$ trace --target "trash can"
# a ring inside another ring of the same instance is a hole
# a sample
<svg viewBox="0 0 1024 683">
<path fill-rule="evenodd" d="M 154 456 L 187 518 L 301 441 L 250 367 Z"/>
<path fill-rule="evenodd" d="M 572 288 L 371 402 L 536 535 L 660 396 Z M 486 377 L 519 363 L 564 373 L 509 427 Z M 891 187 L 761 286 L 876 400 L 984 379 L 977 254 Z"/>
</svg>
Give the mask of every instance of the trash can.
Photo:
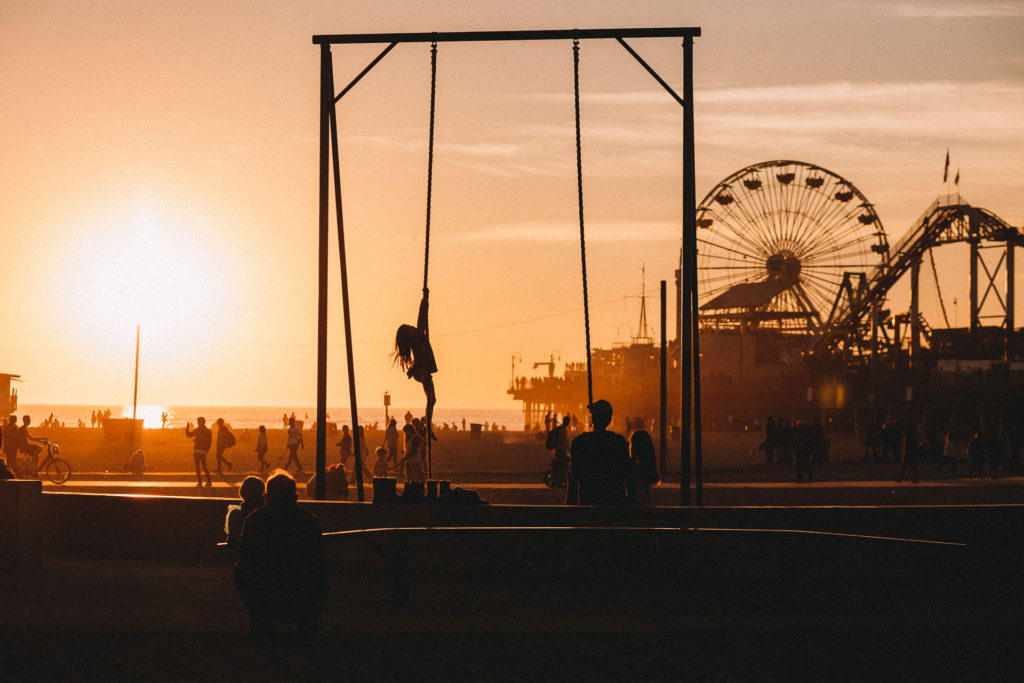
<svg viewBox="0 0 1024 683">
<path fill-rule="evenodd" d="M 483 426 L 481 423 L 470 423 L 470 438 L 474 440 L 480 440 Z"/>
</svg>

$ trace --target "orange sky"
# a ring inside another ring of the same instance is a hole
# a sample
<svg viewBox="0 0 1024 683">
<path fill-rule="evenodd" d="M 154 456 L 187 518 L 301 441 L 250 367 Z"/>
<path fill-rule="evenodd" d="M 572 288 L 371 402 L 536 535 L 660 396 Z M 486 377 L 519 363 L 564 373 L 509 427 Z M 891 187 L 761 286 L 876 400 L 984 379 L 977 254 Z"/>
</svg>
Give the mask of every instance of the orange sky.
<svg viewBox="0 0 1024 683">
<path fill-rule="evenodd" d="M 142 324 L 141 403 L 312 405 L 315 399 L 318 51 L 309 40 L 314 33 L 691 25 L 703 27 L 696 46 L 697 197 L 735 170 L 760 161 L 785 157 L 819 164 L 850 180 L 874 203 L 893 243 L 943 188 L 941 163 L 949 146 L 965 199 L 1021 226 L 1024 212 L 1024 3 L 826 2 L 490 2 L 71 2 L 9 0 L 0 5 L 0 205 L 6 322 L 0 333 L 0 371 L 22 374 L 23 403 L 130 403 L 135 324 Z M 505 393 L 514 353 L 527 365 L 556 353 L 565 362 L 584 358 L 576 208 L 570 44 L 441 45 L 431 254 L 432 336 L 440 370 L 436 380 L 440 402 L 450 407 L 512 407 Z M 396 324 L 414 321 L 422 274 L 429 47 L 405 44 L 391 53 L 341 104 L 342 162 L 359 401 L 370 406 L 388 389 L 398 405 L 415 404 L 422 394 L 387 359 Z M 642 265 L 650 292 L 672 275 L 679 249 L 681 110 L 618 45 L 589 42 L 582 46 L 584 153 L 593 344 L 604 347 L 636 334 Z M 332 266 L 330 404 L 348 403 L 336 261 Z M 675 40 L 634 41 L 634 46 L 674 85 L 681 88 L 681 51 Z M 966 301 L 966 259 L 938 252 L 945 296 Z M 338 89 L 377 53 L 377 46 L 335 49 Z M 925 315 L 936 316 L 935 296 L 925 292 Z"/>
</svg>

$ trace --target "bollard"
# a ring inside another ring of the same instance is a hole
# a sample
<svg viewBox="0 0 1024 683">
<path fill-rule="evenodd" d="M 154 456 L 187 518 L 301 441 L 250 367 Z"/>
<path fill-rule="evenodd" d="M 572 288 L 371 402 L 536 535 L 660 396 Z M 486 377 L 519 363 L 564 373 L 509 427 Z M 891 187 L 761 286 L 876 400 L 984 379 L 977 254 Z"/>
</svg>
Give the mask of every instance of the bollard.
<svg viewBox="0 0 1024 683">
<path fill-rule="evenodd" d="M 427 500 L 433 502 L 437 500 L 438 496 L 438 480 L 427 480 L 426 496 Z"/>
<path fill-rule="evenodd" d="M 451 482 L 448 480 L 438 480 L 438 497 L 441 498 L 448 494 L 451 489 Z"/>
<path fill-rule="evenodd" d="M 403 495 L 404 502 L 411 502 L 416 503 L 423 502 L 424 496 L 424 486 L 423 482 L 410 481 L 405 483 Z"/>
<path fill-rule="evenodd" d="M 392 503 L 397 502 L 397 479 L 393 477 L 375 477 L 372 482 L 373 490 L 373 503 Z"/>
</svg>

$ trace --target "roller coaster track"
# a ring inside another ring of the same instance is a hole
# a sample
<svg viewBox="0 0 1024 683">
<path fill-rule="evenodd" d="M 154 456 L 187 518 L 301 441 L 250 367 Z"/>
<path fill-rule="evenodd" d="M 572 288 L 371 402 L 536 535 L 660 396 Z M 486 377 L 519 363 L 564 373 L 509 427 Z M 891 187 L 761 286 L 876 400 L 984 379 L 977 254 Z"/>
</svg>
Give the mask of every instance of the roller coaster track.
<svg viewBox="0 0 1024 683">
<path fill-rule="evenodd" d="M 870 333 L 870 312 L 877 306 L 881 306 L 891 288 L 929 248 L 943 244 L 986 240 L 995 241 L 1017 240 L 1019 232 L 990 211 L 968 205 L 957 194 L 939 197 L 924 211 L 890 253 L 889 257 L 867 274 L 865 285 L 853 291 L 852 295 L 837 301 L 821 335 L 814 345 L 814 353 L 819 354 L 837 350 L 840 345 L 851 339 L 866 339 Z"/>
</svg>

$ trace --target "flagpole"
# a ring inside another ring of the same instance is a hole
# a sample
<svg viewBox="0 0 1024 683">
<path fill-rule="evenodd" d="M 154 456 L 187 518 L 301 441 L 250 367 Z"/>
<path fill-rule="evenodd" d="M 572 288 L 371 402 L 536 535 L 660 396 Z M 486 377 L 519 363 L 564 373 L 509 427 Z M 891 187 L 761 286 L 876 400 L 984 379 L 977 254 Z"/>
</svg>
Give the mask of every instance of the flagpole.
<svg viewBox="0 0 1024 683">
<path fill-rule="evenodd" d="M 133 399 L 133 409 L 132 416 L 133 424 L 132 429 L 134 434 L 134 422 L 136 418 L 137 403 L 138 383 L 139 357 L 140 325 L 137 325 L 136 345 L 135 364 L 134 386 Z"/>
</svg>

